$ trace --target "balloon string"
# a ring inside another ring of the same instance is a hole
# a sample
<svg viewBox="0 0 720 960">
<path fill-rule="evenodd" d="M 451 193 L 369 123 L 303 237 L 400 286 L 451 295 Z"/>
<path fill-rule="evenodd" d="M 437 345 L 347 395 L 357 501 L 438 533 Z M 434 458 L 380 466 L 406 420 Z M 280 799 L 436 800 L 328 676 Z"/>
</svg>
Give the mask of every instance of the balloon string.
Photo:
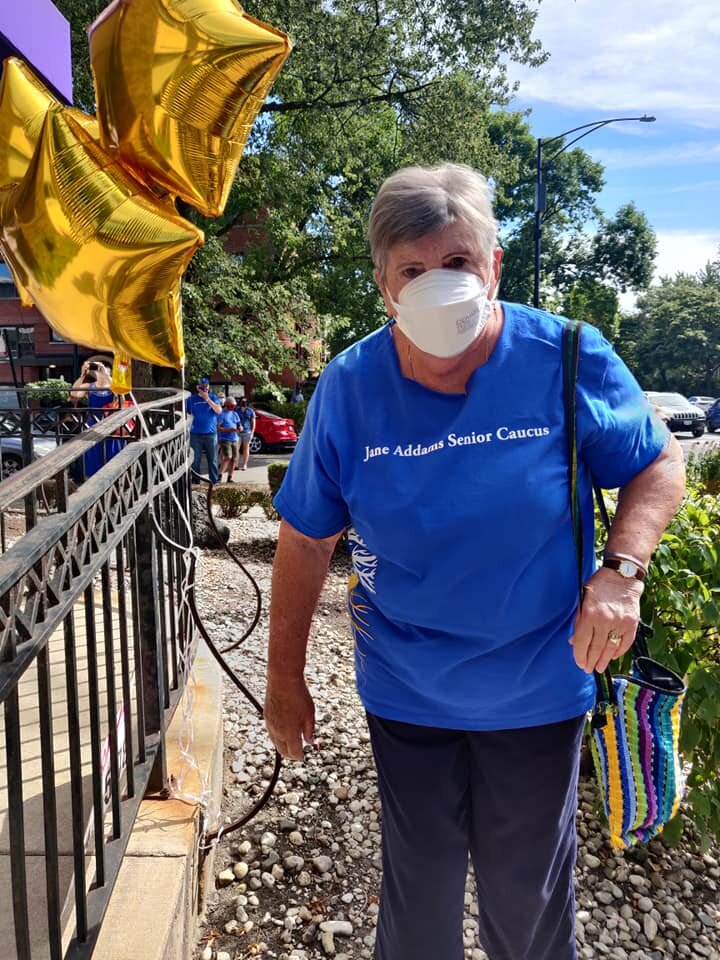
<svg viewBox="0 0 720 960">
<path fill-rule="evenodd" d="M 220 824 L 221 811 L 192 750 L 194 735 L 192 716 L 195 695 L 194 656 L 196 641 L 196 636 L 180 653 L 185 694 L 183 698 L 182 721 L 177 740 L 181 761 L 178 776 L 170 776 L 169 792 L 174 798 L 199 806 L 204 814 L 202 850 L 207 851 L 217 844 L 223 835 L 241 828 L 257 815 L 270 799 L 280 774 L 281 758 L 276 750 L 272 773 L 260 795 L 246 812 L 238 819 L 224 825 Z M 157 463 L 161 472 L 168 483 L 169 489 L 189 532 L 190 545 L 174 543 L 163 530 L 153 510 L 153 520 L 159 537 L 171 549 L 181 554 L 184 571 L 181 584 L 181 611 L 189 611 L 191 621 L 222 669 L 262 718 L 262 707 L 225 660 L 223 654 L 237 648 L 254 630 L 259 620 L 261 609 L 261 593 L 253 577 L 221 537 L 212 513 L 212 482 L 207 497 L 208 520 L 221 546 L 250 581 L 256 594 L 256 613 L 250 625 L 240 638 L 222 650 L 217 647 L 207 631 L 197 608 L 195 596 L 195 568 L 200 556 L 200 550 L 193 545 L 192 525 L 183 505 L 178 499 L 163 462 L 158 458 Z M 184 787 L 185 778 L 194 769 L 200 785 L 200 794 L 194 794 Z M 136 398 L 131 394 L 145 436 L 150 437 L 149 428 L 138 406 Z M 187 435 L 187 407 L 183 404 L 182 421 Z M 185 389 L 184 369 L 182 375 L 182 388 Z M 155 459 L 155 452 L 151 447 L 151 456 Z"/>
<path fill-rule="evenodd" d="M 206 826 L 216 827 L 220 820 L 220 809 L 204 772 L 201 768 L 192 749 L 194 741 L 193 712 L 196 682 L 193 669 L 197 638 L 196 618 L 190 598 L 194 585 L 194 566 L 200 555 L 199 550 L 193 543 L 192 521 L 185 506 L 179 497 L 162 457 L 151 447 L 152 465 L 158 469 L 164 480 L 187 533 L 188 544 L 172 544 L 180 553 L 180 561 L 182 572 L 179 591 L 180 603 L 178 618 L 194 628 L 187 644 L 178 646 L 179 672 L 184 693 L 182 697 L 181 718 L 177 739 L 180 761 L 178 772 L 169 779 L 169 792 L 172 797 L 202 807 Z M 141 439 L 148 439 L 152 436 L 148 423 L 133 392 L 129 395 L 141 428 Z M 198 794 L 186 789 L 186 778 L 194 771 L 200 787 Z M 183 403 L 182 422 L 186 436 L 188 421 L 187 408 Z M 154 522 L 159 526 L 157 516 L 153 510 Z M 185 390 L 183 369 L 181 388 Z"/>
</svg>

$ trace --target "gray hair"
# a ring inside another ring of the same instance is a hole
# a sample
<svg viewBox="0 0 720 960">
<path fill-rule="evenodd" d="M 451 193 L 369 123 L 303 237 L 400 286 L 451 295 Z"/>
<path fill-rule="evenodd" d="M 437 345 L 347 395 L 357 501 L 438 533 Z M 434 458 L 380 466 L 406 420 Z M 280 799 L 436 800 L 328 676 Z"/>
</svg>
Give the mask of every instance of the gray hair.
<svg viewBox="0 0 720 960">
<path fill-rule="evenodd" d="M 413 242 L 423 236 L 440 231 L 452 223 L 465 224 L 477 241 L 478 250 L 489 262 L 497 242 L 497 223 L 492 208 L 490 187 L 485 177 L 467 165 L 447 163 L 433 167 L 414 166 L 400 169 L 385 180 L 377 194 L 371 210 L 368 233 L 373 261 L 380 272 L 384 273 L 388 250 L 397 243 Z"/>
</svg>

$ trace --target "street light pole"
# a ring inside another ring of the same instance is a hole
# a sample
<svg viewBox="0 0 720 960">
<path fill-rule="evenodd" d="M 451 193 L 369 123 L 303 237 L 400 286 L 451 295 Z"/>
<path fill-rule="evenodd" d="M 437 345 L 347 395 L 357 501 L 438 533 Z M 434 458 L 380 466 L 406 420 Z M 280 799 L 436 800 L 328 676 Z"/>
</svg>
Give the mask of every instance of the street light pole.
<svg viewBox="0 0 720 960">
<path fill-rule="evenodd" d="M 542 154 L 543 140 L 538 137 L 537 142 L 535 191 L 534 231 L 533 235 L 534 243 L 534 271 L 533 294 L 533 307 L 539 307 L 540 268 L 541 248 L 542 217 L 546 208 L 546 196 L 545 185 L 542 178 L 543 171 L 542 162 Z"/>
<path fill-rule="evenodd" d="M 584 131 L 563 146 L 552 156 L 556 157 L 584 137 L 609 124 L 620 122 L 637 121 L 646 123 L 656 121 L 654 116 L 643 115 L 639 117 L 624 117 L 612 118 L 586 123 L 549 138 L 537 138 L 535 189 L 534 228 L 533 232 L 534 254 L 533 307 L 539 307 L 540 280 L 541 266 L 541 250 L 542 222 L 546 207 L 546 188 L 543 179 L 543 147 L 562 139 L 570 134 Z"/>
</svg>

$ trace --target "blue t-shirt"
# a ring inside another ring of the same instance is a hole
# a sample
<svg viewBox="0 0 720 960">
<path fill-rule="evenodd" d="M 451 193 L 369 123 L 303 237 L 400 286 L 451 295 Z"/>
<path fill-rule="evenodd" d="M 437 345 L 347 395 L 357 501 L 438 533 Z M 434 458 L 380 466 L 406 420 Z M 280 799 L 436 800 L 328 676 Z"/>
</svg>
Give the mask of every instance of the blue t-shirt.
<svg viewBox="0 0 720 960">
<path fill-rule="evenodd" d="M 245 408 L 241 407 L 239 408 L 238 413 L 240 420 L 240 430 L 245 433 L 253 430 L 256 414 L 253 408 L 246 406 Z"/>
<path fill-rule="evenodd" d="M 236 410 L 223 410 L 218 419 L 218 427 L 226 427 L 234 428 L 230 431 L 226 430 L 218 430 L 218 437 L 220 441 L 238 442 L 239 438 L 237 428 L 241 422 L 241 418 Z"/>
<path fill-rule="evenodd" d="M 578 716 L 593 706 L 595 681 L 576 666 L 569 642 L 577 604 L 578 580 L 569 504 L 569 477 L 562 391 L 561 318 L 520 305 L 504 304 L 505 323 L 489 361 L 470 376 L 466 394 L 442 394 L 402 376 L 389 327 L 385 327 L 346 350 L 326 367 L 311 401 L 302 434 L 275 503 L 280 514 L 303 535 L 322 539 L 348 526 L 354 572 L 348 584 L 348 605 L 355 641 L 357 686 L 366 709 L 382 717 L 418 724 L 463 729 L 505 729 L 556 722 Z M 585 580 L 595 572 L 591 473 L 605 489 L 624 485 L 658 456 L 669 439 L 667 430 L 654 415 L 632 375 L 595 327 L 583 328 L 577 390 L 577 433 L 581 459 L 579 479 L 586 536 Z"/>
<path fill-rule="evenodd" d="M 188 414 L 193 416 L 193 422 L 189 431 L 194 434 L 212 434 L 216 433 L 218 420 L 220 415 L 216 414 L 205 400 L 198 393 L 194 393 L 186 400 L 186 409 Z M 216 403 L 219 403 L 219 398 L 213 393 L 209 393 L 208 397 Z"/>
</svg>

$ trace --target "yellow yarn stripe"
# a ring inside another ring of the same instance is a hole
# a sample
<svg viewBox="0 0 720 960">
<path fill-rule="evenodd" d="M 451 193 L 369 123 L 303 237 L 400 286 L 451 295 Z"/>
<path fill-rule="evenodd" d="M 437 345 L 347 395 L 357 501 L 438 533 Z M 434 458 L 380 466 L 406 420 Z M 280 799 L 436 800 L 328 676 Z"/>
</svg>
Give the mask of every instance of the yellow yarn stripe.
<svg viewBox="0 0 720 960">
<path fill-rule="evenodd" d="M 607 750 L 608 780 L 608 798 L 609 816 L 608 821 L 611 844 L 614 849 L 621 849 L 625 847 L 622 837 L 624 811 L 622 786 L 618 758 L 618 748 L 616 736 L 615 718 L 611 711 L 608 711 L 609 715 L 607 724 L 603 731 L 605 735 Z"/>
</svg>

